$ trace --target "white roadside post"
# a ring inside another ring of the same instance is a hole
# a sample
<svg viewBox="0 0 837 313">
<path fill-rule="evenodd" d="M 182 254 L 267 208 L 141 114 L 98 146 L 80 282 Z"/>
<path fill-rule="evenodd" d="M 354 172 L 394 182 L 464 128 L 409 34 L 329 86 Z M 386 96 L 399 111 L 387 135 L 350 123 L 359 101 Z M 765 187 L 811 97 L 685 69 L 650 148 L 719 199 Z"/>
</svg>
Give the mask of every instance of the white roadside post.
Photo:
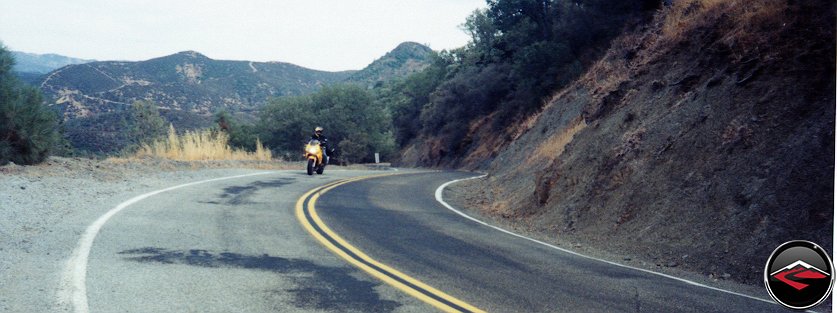
<svg viewBox="0 0 837 313">
<path fill-rule="evenodd" d="M 376 164 L 380 163 L 380 157 L 379 153 L 375 153 L 374 156 L 375 154 L 375 162 Z"/>
</svg>

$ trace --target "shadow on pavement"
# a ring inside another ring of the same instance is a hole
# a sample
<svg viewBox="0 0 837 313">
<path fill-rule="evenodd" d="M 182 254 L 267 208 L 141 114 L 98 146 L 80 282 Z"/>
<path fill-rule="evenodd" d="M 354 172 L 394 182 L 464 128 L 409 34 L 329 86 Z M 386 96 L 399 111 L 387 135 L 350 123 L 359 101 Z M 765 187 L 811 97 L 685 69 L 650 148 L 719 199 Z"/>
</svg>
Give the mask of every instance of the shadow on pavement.
<svg viewBox="0 0 837 313">
<path fill-rule="evenodd" d="M 224 188 L 222 193 L 219 197 L 226 200 L 226 204 L 232 205 L 253 204 L 249 199 L 256 191 L 266 188 L 278 188 L 292 183 L 295 179 L 291 178 L 279 178 L 267 181 L 258 181 L 242 186 L 232 186 Z M 213 201 L 208 203 L 219 204 L 221 202 Z"/>
<path fill-rule="evenodd" d="M 374 289 L 378 284 L 360 280 L 352 276 L 353 268 L 320 266 L 308 260 L 285 258 L 267 255 L 245 255 L 227 252 L 215 253 L 205 250 L 196 249 L 186 250 L 170 250 L 162 248 L 147 247 L 119 252 L 128 260 L 143 263 L 180 264 L 209 268 L 238 268 L 265 271 L 281 274 L 294 273 L 310 273 L 311 275 L 294 276 L 290 277 L 295 283 L 292 289 L 277 290 L 272 292 L 287 292 L 293 295 L 293 304 L 299 308 L 340 311 L 387 312 L 391 312 L 401 305 L 397 302 L 381 299 Z"/>
</svg>

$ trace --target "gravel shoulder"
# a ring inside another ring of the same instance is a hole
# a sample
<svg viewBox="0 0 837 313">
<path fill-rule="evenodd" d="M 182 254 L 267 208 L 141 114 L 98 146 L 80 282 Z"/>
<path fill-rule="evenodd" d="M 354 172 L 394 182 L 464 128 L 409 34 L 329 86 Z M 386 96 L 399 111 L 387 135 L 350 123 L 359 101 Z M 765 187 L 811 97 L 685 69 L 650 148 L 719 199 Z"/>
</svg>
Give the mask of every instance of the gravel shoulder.
<svg viewBox="0 0 837 313">
<path fill-rule="evenodd" d="M 300 164 L 281 162 L 179 162 L 160 160 L 98 160 L 53 157 L 43 164 L 32 166 L 22 166 L 11 164 L 0 167 L 0 282 L 0 294 L 19 296 L 13 297 L 0 297 L 0 312 L 58 312 L 56 293 L 61 273 L 81 234 L 89 224 L 101 215 L 120 203 L 135 196 L 152 191 L 184 183 L 220 177 L 245 174 L 269 170 L 302 168 Z"/>
</svg>

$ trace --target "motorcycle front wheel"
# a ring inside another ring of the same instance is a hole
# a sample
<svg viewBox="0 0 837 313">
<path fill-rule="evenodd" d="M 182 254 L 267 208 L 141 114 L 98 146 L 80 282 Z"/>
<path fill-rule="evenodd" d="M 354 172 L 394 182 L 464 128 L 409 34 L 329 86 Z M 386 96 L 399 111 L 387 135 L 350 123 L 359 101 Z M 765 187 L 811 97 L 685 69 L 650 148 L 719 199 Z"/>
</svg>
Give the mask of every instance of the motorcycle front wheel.
<svg viewBox="0 0 837 313">
<path fill-rule="evenodd" d="M 313 175 L 315 165 L 315 161 L 313 159 L 309 159 L 308 161 L 307 168 L 307 174 L 309 175 Z"/>
</svg>

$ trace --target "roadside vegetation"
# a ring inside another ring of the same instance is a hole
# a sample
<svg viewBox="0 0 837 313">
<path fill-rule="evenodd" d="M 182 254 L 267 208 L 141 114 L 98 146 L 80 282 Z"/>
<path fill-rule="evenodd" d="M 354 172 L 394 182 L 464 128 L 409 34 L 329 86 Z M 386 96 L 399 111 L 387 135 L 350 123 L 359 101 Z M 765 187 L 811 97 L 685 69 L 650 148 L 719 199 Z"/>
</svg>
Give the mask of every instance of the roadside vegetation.
<svg viewBox="0 0 837 313">
<path fill-rule="evenodd" d="M 217 113 L 215 119 L 218 130 L 228 134 L 232 146 L 254 152 L 258 148 L 253 145 L 259 138 L 263 139 L 264 144 L 285 160 L 296 160 L 302 156 L 302 148 L 316 126 L 322 126 L 329 141 L 329 147 L 335 149 L 335 163 L 353 163 L 370 162 L 374 160 L 374 153 L 378 153 L 385 159 L 391 158 L 397 153 L 393 136 L 390 113 L 382 102 L 378 100 L 375 91 L 353 84 L 324 87 L 311 95 L 286 97 L 272 99 L 258 114 L 257 121 L 250 123 L 242 122 L 225 112 Z"/>
<path fill-rule="evenodd" d="M 611 39 L 633 26 L 649 19 L 654 11 L 660 8 L 661 1 L 585 1 L 583 5 L 572 1 L 542 0 L 498 0 L 488 1 L 488 7 L 474 12 L 464 23 L 463 28 L 471 37 L 469 44 L 463 48 L 441 52 L 431 66 L 421 72 L 388 87 L 381 98 L 392 111 L 395 138 L 400 148 L 405 148 L 412 142 L 434 142 L 428 150 L 440 151 L 439 158 L 455 158 L 462 155 L 474 140 L 470 135 L 473 126 L 479 124 L 479 128 L 489 127 L 495 134 L 524 121 L 534 113 L 538 112 L 553 93 L 576 79 L 607 50 Z M 490 122 L 476 123 L 487 118 Z"/>
<path fill-rule="evenodd" d="M 19 164 L 33 164 L 41 162 L 46 159 L 55 148 L 59 141 L 57 122 L 57 113 L 47 107 L 39 90 L 21 83 L 11 72 L 12 67 L 15 62 L 10 52 L 0 44 L 0 166 L 12 162 Z"/>
<path fill-rule="evenodd" d="M 123 139 L 129 143 L 119 156 L 111 159 L 127 159 L 156 158 L 180 161 L 213 161 L 228 160 L 271 161 L 273 152 L 263 146 L 259 138 L 237 127 L 238 132 L 232 132 L 229 123 L 230 117 L 225 114 L 219 114 L 216 119 L 218 126 L 208 129 L 187 130 L 182 132 L 177 132 L 173 125 L 167 123 L 160 113 L 157 105 L 147 101 L 137 101 L 130 106 L 122 119 Z M 234 135 L 237 141 L 230 141 Z"/>
<path fill-rule="evenodd" d="M 141 144 L 134 156 L 138 158 L 153 157 L 182 161 L 241 160 L 268 161 L 272 159 L 272 153 L 262 145 L 258 138 L 255 142 L 255 151 L 251 152 L 245 150 L 232 148 L 229 143 L 229 136 L 226 132 L 209 130 L 189 131 L 178 135 L 173 126 L 169 126 L 168 137 Z"/>
<path fill-rule="evenodd" d="M 215 160 L 269 160 L 275 156 L 284 160 L 297 160 L 301 155 L 302 148 L 316 126 L 326 127 L 326 133 L 331 148 L 335 148 L 335 161 L 342 163 L 358 163 L 374 161 L 374 153 L 378 153 L 386 160 L 396 153 L 392 130 L 390 113 L 382 102 L 378 100 L 375 92 L 354 84 L 325 87 L 310 95 L 285 97 L 272 99 L 257 115 L 257 119 L 252 122 L 244 122 L 225 111 L 214 114 L 214 127 L 207 129 L 187 130 L 179 133 L 172 126 L 165 128 L 166 122 L 155 104 L 148 102 L 136 102 L 128 110 L 121 125 L 126 129 L 125 140 L 130 140 L 130 145 L 120 154 L 129 158 L 139 158 L 152 157 L 188 161 Z"/>
</svg>

